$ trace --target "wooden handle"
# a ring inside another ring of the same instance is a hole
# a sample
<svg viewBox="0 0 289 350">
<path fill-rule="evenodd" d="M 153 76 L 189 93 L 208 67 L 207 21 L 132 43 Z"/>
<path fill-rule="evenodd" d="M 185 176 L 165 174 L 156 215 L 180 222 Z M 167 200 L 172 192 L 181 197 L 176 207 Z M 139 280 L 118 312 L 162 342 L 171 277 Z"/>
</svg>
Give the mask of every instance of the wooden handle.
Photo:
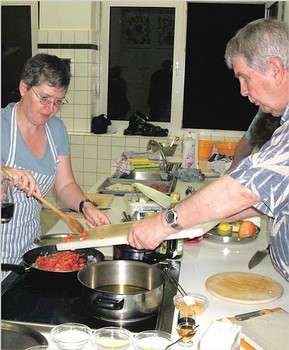
<svg viewBox="0 0 289 350">
<path fill-rule="evenodd" d="M 36 198 L 44 204 L 51 209 L 57 214 L 61 217 L 68 222 L 70 222 L 70 218 L 64 213 L 48 201 L 44 198 L 39 195 L 35 192 L 34 192 L 33 196 Z"/>
</svg>

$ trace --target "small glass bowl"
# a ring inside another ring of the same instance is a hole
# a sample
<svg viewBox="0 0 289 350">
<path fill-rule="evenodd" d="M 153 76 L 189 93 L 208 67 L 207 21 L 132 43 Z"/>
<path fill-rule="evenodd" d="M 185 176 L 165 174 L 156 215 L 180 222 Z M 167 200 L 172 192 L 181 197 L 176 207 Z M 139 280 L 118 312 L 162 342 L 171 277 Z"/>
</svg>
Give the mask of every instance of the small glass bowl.
<svg viewBox="0 0 289 350">
<path fill-rule="evenodd" d="M 143 331 L 139 333 L 135 336 L 133 344 L 135 350 L 144 350 L 148 349 L 153 350 L 162 350 L 166 348 L 172 341 L 172 336 L 168 333 L 163 331 L 155 330 L 150 330 L 146 331 Z"/>
<path fill-rule="evenodd" d="M 77 323 L 63 323 L 53 328 L 50 333 L 50 336 L 53 342 L 59 349 L 66 350 L 76 350 L 83 349 L 90 340 L 91 339 L 92 331 L 89 327 L 83 324 Z"/>
<path fill-rule="evenodd" d="M 95 349 L 100 350 L 122 350 L 126 349 L 131 345 L 133 340 L 133 336 L 131 332 L 124 328 L 120 327 L 116 327 L 110 326 L 112 327 L 104 327 L 97 330 L 93 332 L 91 342 Z"/>
<path fill-rule="evenodd" d="M 188 296 L 193 298 L 193 299 L 195 303 L 189 305 L 184 301 L 184 297 L 180 294 L 175 295 L 173 299 L 174 304 L 177 309 L 188 315 L 190 315 L 191 311 L 194 311 L 196 315 L 199 315 L 204 312 L 207 307 L 209 302 L 207 298 L 204 295 L 196 293 L 187 293 Z"/>
</svg>

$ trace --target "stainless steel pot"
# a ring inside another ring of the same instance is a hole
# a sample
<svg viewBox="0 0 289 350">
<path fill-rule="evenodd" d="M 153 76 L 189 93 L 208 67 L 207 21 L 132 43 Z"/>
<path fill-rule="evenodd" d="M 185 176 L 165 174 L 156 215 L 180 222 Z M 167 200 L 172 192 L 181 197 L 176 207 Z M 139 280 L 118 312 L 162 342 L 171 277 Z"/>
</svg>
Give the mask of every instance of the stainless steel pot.
<svg viewBox="0 0 289 350">
<path fill-rule="evenodd" d="M 92 316 L 106 321 L 129 322 L 133 322 L 142 320 L 152 316 L 159 308 L 162 302 L 164 284 L 166 280 L 166 273 L 159 268 L 153 265 L 138 261 L 115 260 L 113 261 L 104 261 L 84 267 L 78 274 L 78 279 L 83 286 L 83 300 L 86 305 L 87 312 Z"/>
<path fill-rule="evenodd" d="M 124 244 L 122 245 L 115 245 L 113 248 L 113 259 L 116 260 L 134 260 L 141 261 L 152 264 L 157 263 L 167 258 L 167 254 L 162 254 L 156 251 L 157 250 L 136 249 L 129 245 Z"/>
</svg>

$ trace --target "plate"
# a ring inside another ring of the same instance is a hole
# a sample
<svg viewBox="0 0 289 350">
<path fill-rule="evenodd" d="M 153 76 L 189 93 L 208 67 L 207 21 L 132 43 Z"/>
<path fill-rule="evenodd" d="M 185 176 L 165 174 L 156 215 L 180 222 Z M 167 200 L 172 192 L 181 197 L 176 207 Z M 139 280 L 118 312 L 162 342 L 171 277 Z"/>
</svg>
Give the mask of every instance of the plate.
<svg viewBox="0 0 289 350">
<path fill-rule="evenodd" d="M 39 332 L 30 327 L 15 323 L 6 321 L 1 321 L 1 349 L 4 350 L 26 349 L 33 346 L 40 345 L 48 345 L 47 339 Z"/>
<path fill-rule="evenodd" d="M 159 191 L 147 186 L 143 184 L 137 183 L 132 184 L 141 191 L 141 192 L 164 208 L 167 208 L 174 204 L 179 202 L 175 199 Z"/>
<path fill-rule="evenodd" d="M 256 234 L 249 236 L 241 238 L 239 236 L 237 232 L 233 232 L 231 228 L 231 231 L 225 234 L 220 234 L 218 229 L 218 225 L 209 231 L 204 235 L 204 238 L 211 240 L 215 242 L 224 243 L 246 243 L 254 241 L 257 238 L 260 231 L 260 228 L 255 224 L 257 229 Z M 237 221 L 236 224 L 241 222 L 242 221 Z M 231 225 L 233 224 L 235 223 L 231 223 Z"/>
</svg>

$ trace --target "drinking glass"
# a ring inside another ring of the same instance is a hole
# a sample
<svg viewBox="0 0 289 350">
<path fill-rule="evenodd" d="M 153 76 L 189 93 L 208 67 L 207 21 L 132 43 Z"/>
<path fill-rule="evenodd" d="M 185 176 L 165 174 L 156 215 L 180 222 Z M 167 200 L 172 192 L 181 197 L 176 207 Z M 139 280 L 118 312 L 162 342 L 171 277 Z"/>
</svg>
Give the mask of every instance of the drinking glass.
<svg viewBox="0 0 289 350">
<path fill-rule="evenodd" d="M 13 181 L 9 178 L 2 175 L 1 176 L 1 223 L 6 223 L 10 221 L 13 216 L 14 208 L 13 187 Z"/>
<path fill-rule="evenodd" d="M 180 345 L 186 347 L 192 346 L 193 344 L 192 338 L 193 338 L 196 332 L 196 320 L 195 313 L 191 311 L 189 315 L 180 311 L 178 317 L 178 322 L 176 328 L 177 331 L 180 337 L 184 337 L 177 343 Z"/>
</svg>

